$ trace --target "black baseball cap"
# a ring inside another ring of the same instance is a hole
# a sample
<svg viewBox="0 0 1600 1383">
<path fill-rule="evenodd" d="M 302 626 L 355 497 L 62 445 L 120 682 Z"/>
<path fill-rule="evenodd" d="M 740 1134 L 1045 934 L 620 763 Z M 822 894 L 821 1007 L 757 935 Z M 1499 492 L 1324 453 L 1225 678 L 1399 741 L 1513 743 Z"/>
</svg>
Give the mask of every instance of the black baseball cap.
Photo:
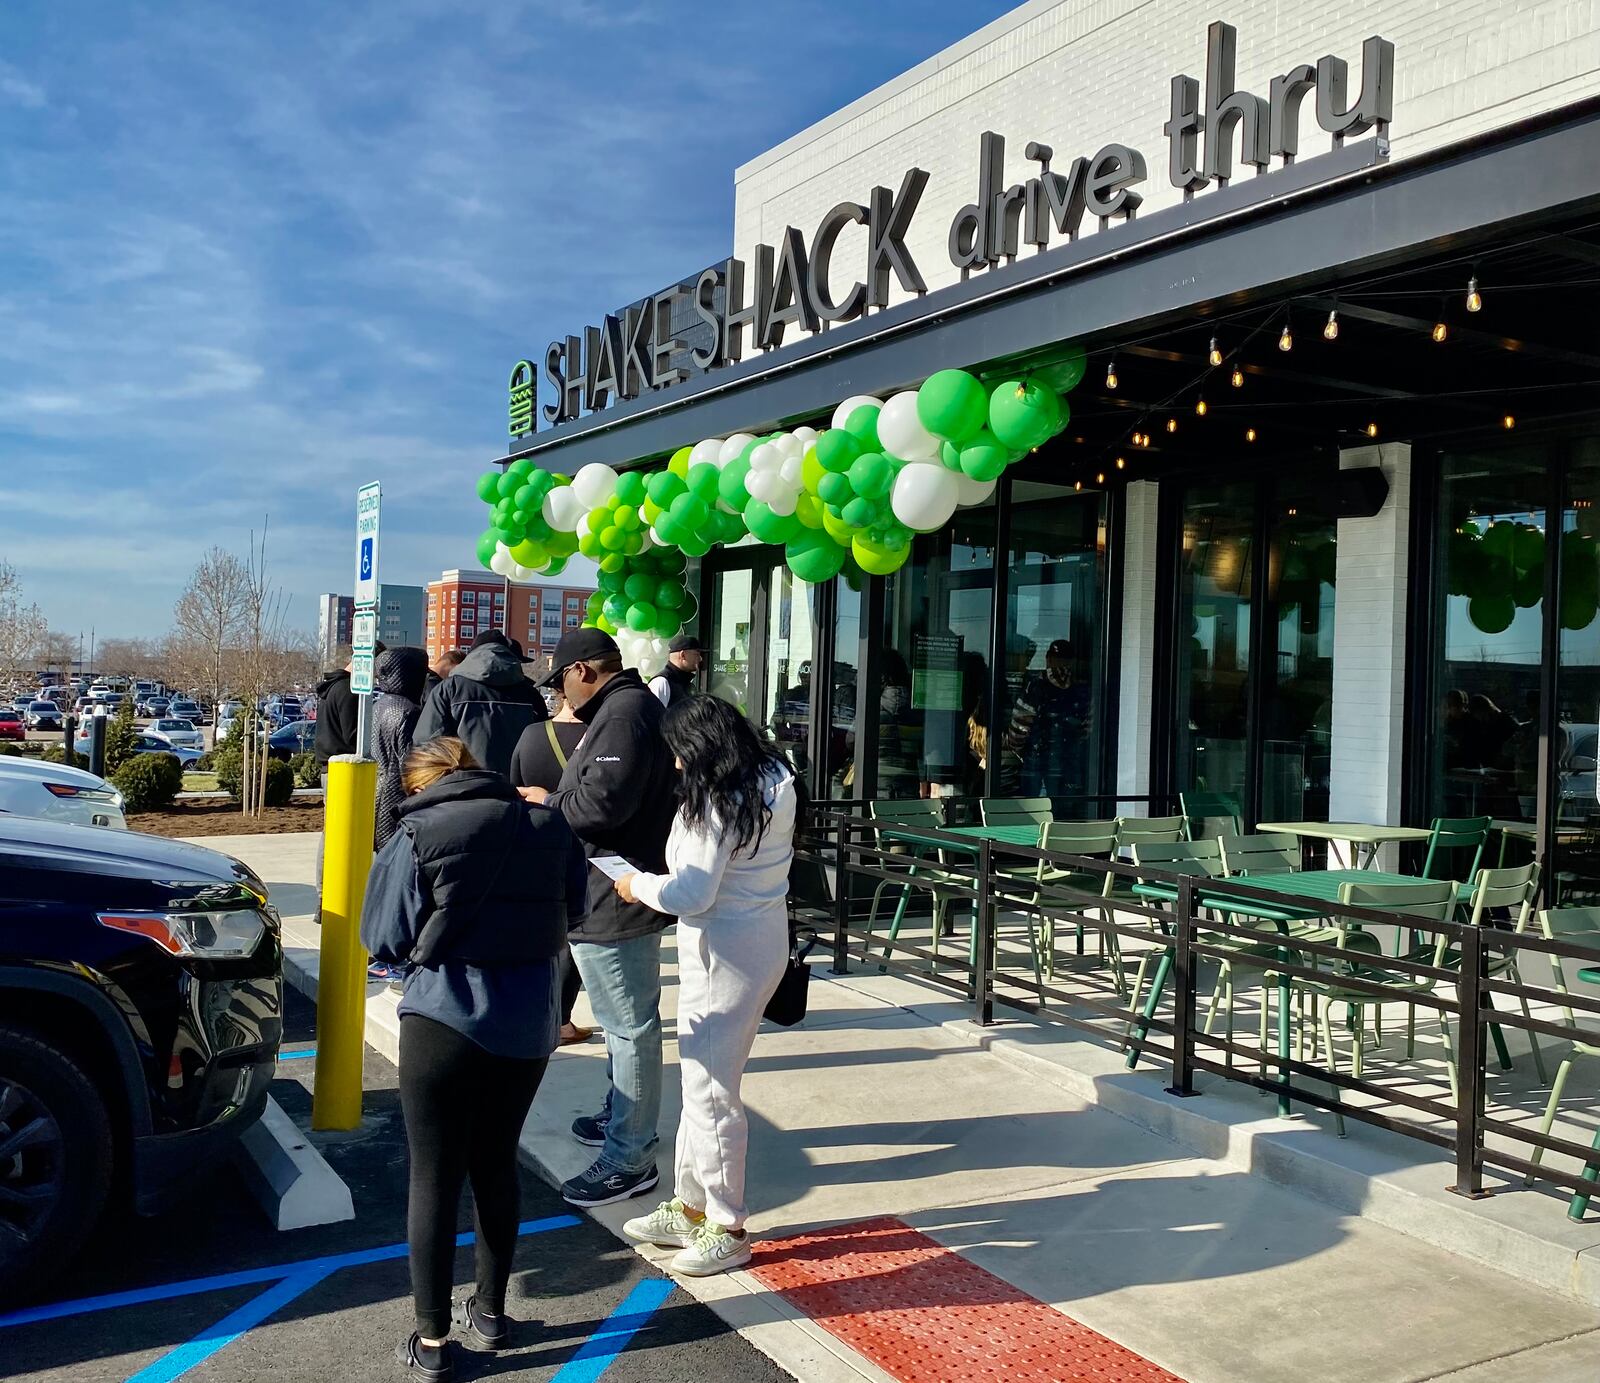
<svg viewBox="0 0 1600 1383">
<path fill-rule="evenodd" d="M 705 647 L 695 634 L 685 634 L 675 635 L 670 641 L 668 645 L 669 652 L 706 651 Z"/>
<path fill-rule="evenodd" d="M 574 663 L 607 657 L 620 657 L 620 651 L 614 639 L 598 628 L 582 627 L 565 632 L 554 649 L 551 671 L 537 681 L 537 685 L 544 687 L 556 685 L 562 672 Z"/>
</svg>

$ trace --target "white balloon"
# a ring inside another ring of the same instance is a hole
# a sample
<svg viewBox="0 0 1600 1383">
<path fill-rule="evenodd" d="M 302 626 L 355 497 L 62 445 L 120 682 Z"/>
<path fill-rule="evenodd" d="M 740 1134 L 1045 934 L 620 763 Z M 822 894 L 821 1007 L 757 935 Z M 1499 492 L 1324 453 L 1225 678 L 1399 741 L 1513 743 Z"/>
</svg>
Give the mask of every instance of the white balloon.
<svg viewBox="0 0 1600 1383">
<path fill-rule="evenodd" d="M 792 457 L 797 458 L 802 457 L 805 444 L 796 434 L 788 433 L 782 435 L 771 444 L 777 449 L 781 457 L 785 459 Z"/>
<path fill-rule="evenodd" d="M 500 576 L 509 576 L 515 563 L 503 545 L 496 550 L 489 563 L 490 570 Z"/>
<path fill-rule="evenodd" d="M 900 522 L 915 531 L 934 532 L 948 522 L 958 502 L 959 492 L 955 474 L 938 464 L 914 463 L 904 467 L 896 478 L 891 495 L 891 509 Z"/>
<path fill-rule="evenodd" d="M 917 414 L 915 391 L 905 391 L 891 397 L 883 406 L 878 419 L 878 436 L 884 452 L 904 461 L 920 461 L 939 457 L 941 442 L 923 427 Z"/>
<path fill-rule="evenodd" d="M 782 487 L 782 479 L 777 473 L 770 470 L 757 470 L 752 468 L 745 481 L 747 492 L 754 498 L 766 501 Z"/>
<path fill-rule="evenodd" d="M 801 484 L 803 476 L 803 461 L 800 456 L 786 458 L 783 462 L 779 472 L 783 480 L 791 486 L 797 486 Z"/>
<path fill-rule="evenodd" d="M 531 580 L 535 574 L 535 570 L 520 563 L 514 563 L 514 568 L 510 575 L 513 580 L 519 582 L 526 582 Z"/>
<path fill-rule="evenodd" d="M 965 507 L 982 503 L 988 499 L 996 487 L 996 480 L 979 481 L 959 472 L 955 474 L 958 490 L 958 505 Z"/>
<path fill-rule="evenodd" d="M 601 506 L 614 495 L 618 474 L 609 466 L 603 463 L 589 463 L 578 470 L 570 487 L 579 498 L 586 510 Z"/>
<path fill-rule="evenodd" d="M 795 511 L 797 506 L 798 492 L 792 488 L 786 486 L 777 491 L 773 495 L 767 502 L 773 513 L 782 516 L 792 515 Z"/>
<path fill-rule="evenodd" d="M 591 533 L 589 521 L 589 515 L 590 511 L 586 510 L 579 515 L 574 532 L 581 538 Z"/>
<path fill-rule="evenodd" d="M 750 462 L 752 469 L 780 466 L 785 455 L 777 442 L 763 442 L 752 451 Z"/>
<path fill-rule="evenodd" d="M 755 439 L 753 434 L 740 432 L 732 435 L 721 444 L 718 457 L 718 465 L 724 466 L 740 456 L 747 445 Z"/>
<path fill-rule="evenodd" d="M 804 448 L 816 440 L 818 434 L 816 430 L 808 426 L 803 426 L 795 429 L 790 435 L 799 442 L 799 451 L 803 453 Z"/>
<path fill-rule="evenodd" d="M 656 528 L 652 526 L 649 531 L 649 536 L 656 545 L 667 546 L 667 541 L 661 536 Z"/>
<path fill-rule="evenodd" d="M 572 486 L 562 486 L 554 489 L 547 494 L 541 507 L 543 515 L 552 528 L 569 532 L 575 531 L 580 517 L 592 506 L 585 505 Z"/>
<path fill-rule="evenodd" d="M 858 395 L 846 399 L 837 406 L 832 417 L 831 426 L 835 428 L 843 428 L 849 417 L 857 408 L 864 406 L 882 407 L 882 401 L 872 396 Z M 807 442 L 815 440 L 814 434 Z M 796 431 L 810 431 L 810 429 L 800 429 Z"/>
<path fill-rule="evenodd" d="M 699 442 L 692 448 L 689 459 L 689 466 L 704 463 L 717 464 L 722 444 L 721 438 L 708 438 Z"/>
</svg>

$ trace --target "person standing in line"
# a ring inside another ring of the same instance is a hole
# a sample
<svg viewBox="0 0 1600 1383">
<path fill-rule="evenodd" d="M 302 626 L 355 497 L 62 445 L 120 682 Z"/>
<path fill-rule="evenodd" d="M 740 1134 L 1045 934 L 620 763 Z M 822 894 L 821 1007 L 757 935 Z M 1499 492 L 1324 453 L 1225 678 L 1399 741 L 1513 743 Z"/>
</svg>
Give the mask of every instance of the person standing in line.
<svg viewBox="0 0 1600 1383">
<path fill-rule="evenodd" d="M 556 691 L 557 707 L 554 718 L 533 724 L 523 731 L 513 755 L 510 778 L 513 787 L 519 790 L 536 787 L 548 792 L 558 785 L 569 759 L 577 750 L 588 728 L 574 713 L 570 703 Z M 572 1016 L 581 981 L 569 947 L 563 947 L 561 961 L 562 973 L 560 1042 L 562 1046 L 586 1042 L 593 1036 L 593 1030 L 575 1025 Z"/>
<path fill-rule="evenodd" d="M 670 639 L 668 657 L 662 672 L 648 682 L 648 688 L 668 709 L 682 700 L 694 694 L 696 678 L 704 662 L 704 647 L 696 636 L 691 634 L 680 634 Z"/>
<path fill-rule="evenodd" d="M 314 749 L 319 760 L 325 789 L 328 762 L 332 757 L 357 753 L 358 701 L 351 688 L 352 659 L 341 668 L 328 671 L 316 687 L 317 709 Z M 374 643 L 374 656 L 384 653 L 387 647 L 380 641 Z"/>
<path fill-rule="evenodd" d="M 371 709 L 373 754 L 378 766 L 376 790 L 374 848 L 380 851 L 398 829 L 398 811 L 407 794 L 403 782 L 403 763 L 412 746 L 427 666 L 425 649 L 403 646 L 378 654 L 374 669 L 374 695 Z M 379 980 L 399 981 L 402 971 L 375 958 L 369 965 L 367 974 Z"/>
<path fill-rule="evenodd" d="M 454 648 L 442 652 L 428 667 L 424 695 L 431 692 L 439 683 L 452 674 L 466 656 L 465 650 Z"/>
<path fill-rule="evenodd" d="M 537 686 L 524 675 L 522 647 L 498 628 L 480 632 L 464 660 L 426 696 L 415 734 L 418 742 L 440 737 L 458 737 L 466 743 L 478 763 L 504 776 L 508 775 L 513 751 L 525 727 L 548 717 L 548 710 Z"/>
<path fill-rule="evenodd" d="M 626 1222 L 624 1232 L 637 1241 L 681 1249 L 671 1264 L 675 1272 L 702 1277 L 740 1267 L 752 1257 L 746 1230 L 745 1182 L 748 1127 L 739 1087 L 764 1010 L 786 969 L 790 950 L 787 905 L 797 800 L 795 779 L 782 755 L 734 708 L 716 698 L 692 698 L 667 713 L 663 734 L 682 774 L 682 803 L 668 839 L 666 872 L 625 874 L 613 885 L 620 898 L 678 917 L 679 1008 L 677 1018 L 683 1105 L 677 1137 L 675 1195 L 649 1214 Z"/>
<path fill-rule="evenodd" d="M 580 1143 L 601 1149 L 590 1167 L 561 1186 L 563 1197 L 575 1206 L 599 1206 L 647 1192 L 659 1182 L 655 1161 L 661 1095 L 660 934 L 670 922 L 642 903 L 625 901 L 612 890 L 610 877 L 591 867 L 588 916 L 570 935 L 573 957 L 607 1042 L 609 1086 L 601 1112 L 575 1120 L 571 1130 Z M 665 867 L 665 845 L 676 808 L 673 762 L 661 735 L 663 708 L 634 670 L 624 670 L 616 641 L 596 628 L 577 628 L 562 635 L 545 683 L 559 688 L 588 729 L 577 752 L 571 756 L 555 791 L 524 787 L 521 795 L 559 810 L 591 856 L 621 856 L 634 870 L 659 871 Z"/>
<path fill-rule="evenodd" d="M 406 756 L 398 829 L 374 861 L 363 906 L 361 938 L 371 955 L 406 968 L 400 1015 L 399 1085 L 410 1159 L 408 1238 L 416 1330 L 397 1346 L 396 1357 L 428 1383 L 448 1383 L 454 1376 L 449 1340 L 453 1322 L 480 1349 L 498 1350 L 511 1342 L 504 1300 L 514 1257 L 521 1202 L 517 1163 L 520 1131 L 556 1044 L 559 954 L 568 926 L 585 913 L 587 865 L 580 847 L 559 813 L 521 801 L 501 775 L 480 768 L 460 739 L 443 738 L 419 745 Z M 476 1289 L 454 1308 L 450 1297 L 462 1183 L 471 1184 L 476 1224 Z"/>
</svg>

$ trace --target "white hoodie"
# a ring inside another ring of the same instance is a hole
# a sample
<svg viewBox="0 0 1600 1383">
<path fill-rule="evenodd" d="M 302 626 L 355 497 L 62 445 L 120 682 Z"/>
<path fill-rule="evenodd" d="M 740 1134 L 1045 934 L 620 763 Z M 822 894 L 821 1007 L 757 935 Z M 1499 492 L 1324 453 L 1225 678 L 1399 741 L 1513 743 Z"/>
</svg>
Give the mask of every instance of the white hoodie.
<svg viewBox="0 0 1600 1383">
<path fill-rule="evenodd" d="M 763 780 L 763 800 L 771 811 L 759 846 L 752 855 L 748 848 L 735 853 L 716 816 L 701 827 L 688 826 L 681 812 L 674 820 L 666 847 L 667 874 L 638 873 L 631 880 L 635 898 L 657 911 L 704 926 L 723 919 L 747 924 L 773 912 L 785 917 L 795 821 L 796 800 L 794 780 L 788 770 L 775 764 Z"/>
</svg>

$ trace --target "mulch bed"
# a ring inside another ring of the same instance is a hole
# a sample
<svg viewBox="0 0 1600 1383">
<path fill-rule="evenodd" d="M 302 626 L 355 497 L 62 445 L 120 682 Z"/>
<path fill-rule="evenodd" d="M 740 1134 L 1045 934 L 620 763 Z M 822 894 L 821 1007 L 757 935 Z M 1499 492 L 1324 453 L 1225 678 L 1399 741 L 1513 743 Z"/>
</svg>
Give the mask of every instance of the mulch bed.
<svg viewBox="0 0 1600 1383">
<path fill-rule="evenodd" d="M 167 810 L 133 815 L 128 820 L 130 829 L 168 837 L 196 837 L 307 832 L 321 832 L 323 825 L 323 807 L 320 801 L 297 800 L 285 807 L 265 808 L 259 816 L 244 816 L 237 803 L 230 800 L 179 801 Z"/>
</svg>

